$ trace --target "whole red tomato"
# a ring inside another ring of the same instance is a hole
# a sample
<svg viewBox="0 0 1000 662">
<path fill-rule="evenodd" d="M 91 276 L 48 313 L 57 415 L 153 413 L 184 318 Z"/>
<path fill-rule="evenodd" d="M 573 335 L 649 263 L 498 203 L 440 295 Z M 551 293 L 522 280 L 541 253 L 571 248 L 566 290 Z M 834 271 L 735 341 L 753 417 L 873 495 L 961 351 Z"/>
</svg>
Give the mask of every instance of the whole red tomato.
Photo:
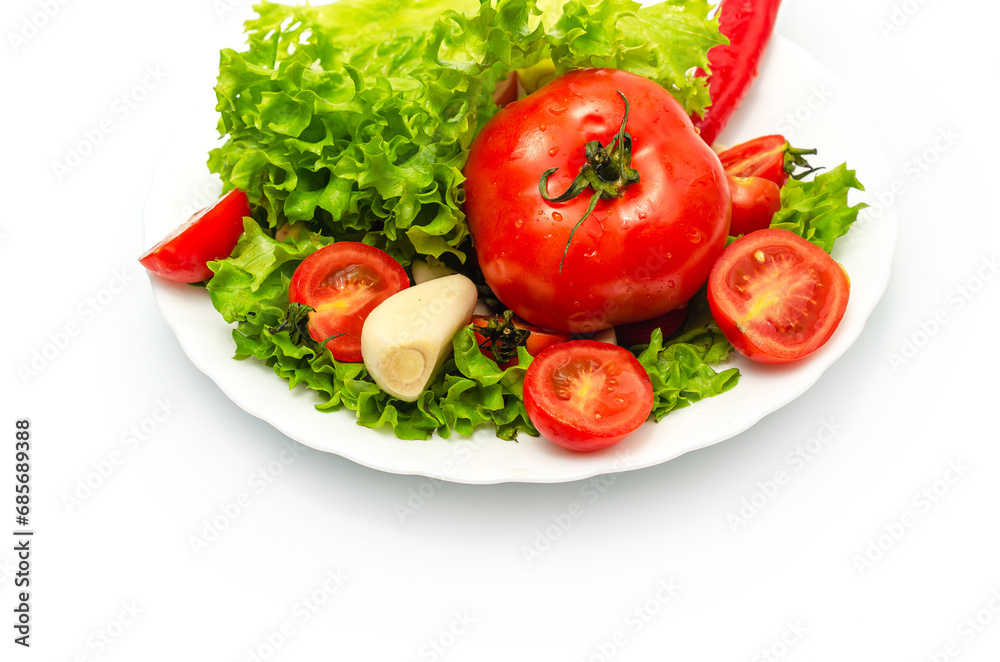
<svg viewBox="0 0 1000 662">
<path fill-rule="evenodd" d="M 718 157 L 700 138 L 681 106 L 657 83 L 618 69 L 586 69 L 564 74 L 531 95 L 508 105 L 486 124 L 473 143 L 465 171 L 465 208 L 484 278 L 502 302 L 522 318 L 544 328 L 572 333 L 592 331 L 660 316 L 684 304 L 704 284 L 728 234 L 731 209 L 729 185 Z"/>
</svg>

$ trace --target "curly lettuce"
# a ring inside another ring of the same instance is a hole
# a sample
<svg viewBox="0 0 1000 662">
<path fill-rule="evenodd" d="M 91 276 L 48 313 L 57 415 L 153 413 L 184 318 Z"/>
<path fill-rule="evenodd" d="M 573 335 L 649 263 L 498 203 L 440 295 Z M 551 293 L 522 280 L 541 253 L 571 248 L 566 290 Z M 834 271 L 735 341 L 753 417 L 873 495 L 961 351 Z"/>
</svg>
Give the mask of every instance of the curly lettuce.
<svg viewBox="0 0 1000 662">
<path fill-rule="evenodd" d="M 657 422 L 673 410 L 682 408 L 700 400 L 718 395 L 735 387 L 740 377 L 739 369 L 731 368 L 717 372 L 714 367 L 728 360 L 733 348 L 712 319 L 708 306 L 704 288 L 688 303 L 688 314 L 683 326 L 668 339 L 664 339 L 659 328 L 653 331 L 648 345 L 631 348 L 649 375 L 653 386 L 654 400 L 651 416 Z"/>
<path fill-rule="evenodd" d="M 401 439 L 424 439 L 431 435 L 470 434 L 479 426 L 492 425 L 504 440 L 537 433 L 526 414 L 520 388 L 531 357 L 520 347 L 518 364 L 504 370 L 480 351 L 470 327 L 453 337 L 454 354 L 415 403 L 398 401 L 380 390 L 361 364 L 336 362 L 322 346 L 296 343 L 281 324 L 288 310 L 288 286 L 297 264 L 314 251 L 337 240 L 361 241 L 384 249 L 405 266 L 417 258 L 441 260 L 460 267 L 470 255 L 470 234 L 463 213 L 462 169 L 475 133 L 497 110 L 491 92 L 513 70 L 550 65 L 557 73 L 587 66 L 619 67 L 658 81 L 691 113 L 702 112 L 709 102 L 705 77 L 708 49 L 725 42 L 706 0 L 669 0 L 646 8 L 629 0 L 344 0 L 319 7 L 259 3 L 256 17 L 247 23 L 247 50 L 222 50 L 217 87 L 218 131 L 227 141 L 209 155 L 209 169 L 221 175 L 225 188 L 245 190 L 254 208 L 254 219 L 246 219 L 245 232 L 230 258 L 211 263 L 214 275 L 207 285 L 213 304 L 234 328 L 235 358 L 261 360 L 290 385 L 315 391 L 320 411 L 351 409 L 362 426 L 390 428 Z M 736 380 L 732 370 L 716 375 L 710 366 L 725 353 L 710 329 L 700 329 L 665 344 L 656 335 L 640 355 L 656 389 L 655 419 L 669 410 L 728 389 Z M 275 239 L 276 230 L 294 223 L 297 230 L 282 242 Z"/>
<path fill-rule="evenodd" d="M 770 227 L 789 230 L 818 246 L 828 253 L 832 251 L 836 239 L 847 233 L 858 217 L 860 211 L 869 205 L 862 203 L 850 206 L 847 199 L 852 188 L 864 192 L 864 187 L 857 178 L 855 171 L 847 168 L 845 163 L 830 171 L 819 175 L 809 181 L 797 181 L 791 178 L 781 189 L 781 207 L 772 220 Z"/>
<path fill-rule="evenodd" d="M 706 81 L 695 72 L 708 69 L 707 51 L 724 40 L 705 0 L 669 0 L 646 8 L 631 0 L 546 0 L 543 11 L 534 0 L 342 0 L 319 7 L 299 7 L 263 2 L 256 6 L 258 17 L 247 23 L 248 50 L 222 50 L 217 90 L 220 134 L 228 140 L 210 154 L 209 167 L 222 176 L 225 187 L 245 190 L 268 228 L 301 221 L 312 231 L 341 240 L 360 240 L 384 249 L 405 265 L 418 256 L 450 257 L 461 264 L 468 254 L 469 232 L 462 209 L 462 170 L 475 132 L 497 111 L 491 92 L 511 71 L 551 60 L 558 72 L 588 66 L 613 66 L 657 80 L 690 111 L 698 112 L 708 103 Z"/>
<path fill-rule="evenodd" d="M 318 248 L 332 242 L 329 238 L 314 234 L 281 242 L 271 238 L 255 220 L 245 218 L 245 231 L 232 258 L 209 263 L 216 275 L 206 284 L 211 300 L 227 322 L 236 324 L 233 334 L 236 347 L 235 359 L 259 359 L 293 388 L 300 385 L 315 392 L 319 399 L 316 408 L 324 412 L 348 408 L 356 413 L 359 425 L 375 428 L 387 426 L 402 439 L 426 439 L 435 432 L 447 438 L 453 431 L 470 436 L 475 428 L 487 424 L 495 426 L 499 437 L 513 440 L 519 432 L 538 435 L 524 409 L 521 389 L 522 377 L 532 358 L 520 347 L 520 363 L 503 370 L 481 353 L 471 328 L 462 329 L 453 340 L 454 354 L 415 403 L 398 401 L 380 390 L 361 363 L 336 362 L 327 349 L 293 342 L 288 330 L 277 330 L 288 309 L 288 285 L 297 265 Z"/>
</svg>

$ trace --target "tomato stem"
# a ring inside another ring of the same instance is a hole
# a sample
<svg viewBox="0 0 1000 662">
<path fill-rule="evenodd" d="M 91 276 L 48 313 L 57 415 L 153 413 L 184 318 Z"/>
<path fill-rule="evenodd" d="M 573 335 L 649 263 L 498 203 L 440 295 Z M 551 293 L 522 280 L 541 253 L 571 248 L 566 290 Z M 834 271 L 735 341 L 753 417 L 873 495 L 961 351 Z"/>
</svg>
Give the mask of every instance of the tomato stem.
<svg viewBox="0 0 1000 662">
<path fill-rule="evenodd" d="M 806 155 L 813 155 L 817 154 L 817 149 L 804 149 L 792 147 L 789 143 L 786 142 L 783 167 L 785 172 L 791 177 L 796 180 L 800 180 L 813 173 L 823 169 L 822 167 L 812 167 L 804 157 Z M 796 172 L 799 167 L 808 168 L 803 172 Z"/>
<path fill-rule="evenodd" d="M 513 322 L 513 311 L 507 310 L 500 316 L 490 319 L 485 327 L 475 327 L 473 328 L 485 338 L 484 342 L 479 345 L 480 349 L 489 349 L 498 365 L 503 365 L 513 359 L 517 358 L 517 347 L 526 345 L 527 340 L 531 333 L 529 330 L 516 327 Z"/>
<path fill-rule="evenodd" d="M 547 202 L 562 203 L 572 200 L 589 188 L 593 191 L 587 211 L 571 230 L 559 266 L 560 274 L 570 245 L 578 228 L 594 210 L 598 200 L 610 200 L 622 197 L 627 187 L 640 181 L 639 173 L 631 167 L 633 143 L 632 138 L 625 130 L 629 112 L 629 103 L 624 94 L 618 91 L 618 95 L 622 98 L 625 108 L 618 132 L 606 148 L 597 140 L 588 141 L 584 146 L 586 163 L 565 192 L 553 198 L 548 192 L 548 180 L 559 168 L 552 168 L 544 172 L 539 181 L 539 192 Z"/>
<path fill-rule="evenodd" d="M 576 224 L 571 231 L 563 252 L 560 262 L 559 269 L 560 274 L 571 243 L 574 235 L 577 230 L 588 216 L 592 213 L 596 206 L 597 202 L 601 197 L 600 192 L 595 192 L 591 198 L 588 208 L 584 215 Z"/>
<path fill-rule="evenodd" d="M 294 344 L 311 348 L 319 354 L 328 342 L 346 334 L 342 333 L 328 337 L 321 342 L 314 341 L 308 329 L 309 316 L 315 309 L 310 306 L 296 302 L 292 302 L 289 307 L 284 318 L 279 325 L 268 330 L 272 336 L 283 331 L 288 331 L 290 339 Z"/>
</svg>

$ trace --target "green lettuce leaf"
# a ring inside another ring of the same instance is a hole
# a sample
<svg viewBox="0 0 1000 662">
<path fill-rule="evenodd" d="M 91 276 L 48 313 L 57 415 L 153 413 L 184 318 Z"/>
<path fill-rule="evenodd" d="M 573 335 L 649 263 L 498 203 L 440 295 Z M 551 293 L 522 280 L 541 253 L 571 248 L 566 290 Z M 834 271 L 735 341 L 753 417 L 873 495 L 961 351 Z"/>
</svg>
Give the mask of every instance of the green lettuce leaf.
<svg viewBox="0 0 1000 662">
<path fill-rule="evenodd" d="M 564 14 L 555 27 L 557 33 L 566 36 L 553 46 L 553 58 L 560 73 L 581 66 L 611 67 L 626 70 L 656 81 L 668 90 L 691 113 L 703 114 L 710 101 L 706 77 L 693 75 L 695 70 L 709 71 L 708 49 L 729 42 L 718 30 L 718 18 L 706 20 L 713 6 L 705 0 L 668 0 L 644 7 L 630 0 L 571 0 L 564 5 Z M 582 15 L 587 15 L 589 25 L 580 21 Z M 603 29 L 595 29 L 598 18 Z"/>
<path fill-rule="evenodd" d="M 861 203 L 849 207 L 848 196 L 851 189 L 864 190 L 854 170 L 848 170 L 845 163 L 830 171 L 819 175 L 810 181 L 797 181 L 790 178 L 781 191 L 781 209 L 775 214 L 770 227 L 787 229 L 804 238 L 828 252 L 832 251 L 836 239 L 846 233 L 857 219 L 859 212 L 869 205 Z"/>
<path fill-rule="evenodd" d="M 665 341 L 659 328 L 653 331 L 648 345 L 632 349 L 649 375 L 653 385 L 654 397 L 652 416 L 658 422 L 671 411 L 685 407 L 704 398 L 715 396 L 731 389 L 737 384 L 740 374 L 735 367 L 718 372 L 712 367 L 726 361 L 733 349 L 711 317 L 703 289 L 689 302 L 689 313 L 682 328 Z"/>
<path fill-rule="evenodd" d="M 210 263 L 215 274 L 206 285 L 213 303 L 227 321 L 238 323 L 233 332 L 236 359 L 259 359 L 293 387 L 304 387 L 317 393 L 317 410 L 330 411 L 346 408 L 356 413 L 359 425 L 375 428 L 387 426 L 401 439 L 425 439 L 436 432 L 447 438 L 453 430 L 468 436 L 484 424 L 494 426 L 502 439 L 516 439 L 518 433 L 538 434 L 526 415 L 522 398 L 522 377 L 532 358 L 521 347 L 518 364 L 503 370 L 480 352 L 471 327 L 461 330 L 453 340 L 454 355 L 439 372 L 434 381 L 415 403 L 396 400 L 379 388 L 361 363 L 337 362 L 324 347 L 321 351 L 293 343 L 287 331 L 273 332 L 288 310 L 288 283 L 298 263 L 330 239 L 315 234 L 279 242 L 269 236 L 253 219 L 245 220 L 246 231 L 231 258 Z"/>
<path fill-rule="evenodd" d="M 217 87 L 218 130 L 228 141 L 210 154 L 209 167 L 221 175 L 226 189 L 236 187 L 246 192 L 270 229 L 288 222 L 306 222 L 312 231 L 341 240 L 359 240 L 385 249 L 404 265 L 418 256 L 450 256 L 462 263 L 468 253 L 469 233 L 462 210 L 462 171 L 474 133 L 497 111 L 491 95 L 496 83 L 513 70 L 551 60 L 559 71 L 588 66 L 614 66 L 652 78 L 671 91 L 689 111 L 702 110 L 708 101 L 705 79 L 691 73 L 707 66 L 707 50 L 724 40 L 705 0 L 670 0 L 644 9 L 631 0 L 544 0 L 544 11 L 532 0 L 344 0 L 318 7 L 296 7 L 264 2 L 256 6 L 258 17 L 247 23 L 248 50 L 222 50 Z"/>
<path fill-rule="evenodd" d="M 209 168 L 221 175 L 226 188 L 246 191 L 256 212 L 230 258 L 210 263 L 214 274 L 207 286 L 212 302 L 227 322 L 234 323 L 235 358 L 261 360 L 292 387 L 313 390 L 320 411 L 352 410 L 361 426 L 388 427 L 401 439 L 424 439 L 435 433 L 468 435 L 481 426 L 494 426 L 500 438 L 515 439 L 519 433 L 538 435 L 526 414 L 522 396 L 523 375 L 532 358 L 521 348 L 518 364 L 504 370 L 480 352 L 471 329 L 462 329 L 453 340 L 454 353 L 416 403 L 398 401 L 380 390 L 361 364 L 339 363 L 323 348 L 296 345 L 286 331 L 275 331 L 288 310 L 288 285 L 297 265 L 315 250 L 336 240 L 362 241 L 382 248 L 405 265 L 417 257 L 464 262 L 471 245 L 463 211 L 462 172 L 474 134 L 496 111 L 491 91 L 513 70 L 551 63 L 559 72 L 587 66 L 612 66 L 652 78 L 669 90 L 689 112 L 700 112 L 708 103 L 706 82 L 694 72 L 707 69 L 707 51 L 724 40 L 705 0 L 669 0 L 647 8 L 628 0 L 409 0 L 342 0 L 322 7 L 286 6 L 265 1 L 255 6 L 258 16 L 247 23 L 247 50 L 222 50 L 217 87 L 218 130 L 227 142 L 209 155 Z M 657 389 L 657 419 L 669 410 L 726 389 L 736 378 L 718 378 L 709 366 L 729 351 L 708 329 L 662 345 L 655 337 L 643 355 Z M 298 238 L 274 240 L 276 229 L 292 221 L 305 227 Z"/>
</svg>

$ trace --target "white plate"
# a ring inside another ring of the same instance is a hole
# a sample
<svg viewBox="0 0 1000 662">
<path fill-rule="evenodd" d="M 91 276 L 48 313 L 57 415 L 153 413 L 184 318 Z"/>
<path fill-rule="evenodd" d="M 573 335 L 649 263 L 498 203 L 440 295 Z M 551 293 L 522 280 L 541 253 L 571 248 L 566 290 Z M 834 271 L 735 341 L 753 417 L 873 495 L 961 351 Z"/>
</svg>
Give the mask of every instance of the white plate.
<svg viewBox="0 0 1000 662">
<path fill-rule="evenodd" d="M 385 430 L 376 431 L 358 426 L 353 412 L 320 413 L 314 409 L 319 397 L 301 387 L 292 391 L 270 369 L 257 362 L 231 360 L 234 350 L 231 329 L 214 310 L 205 290 L 151 278 L 158 306 L 188 357 L 240 407 L 304 444 L 386 472 L 431 476 L 455 482 L 481 484 L 508 482 L 565 482 L 601 474 L 651 466 L 732 437 L 805 392 L 857 339 L 887 285 L 896 233 L 896 220 L 892 208 L 869 210 L 847 236 L 838 241 L 834 254 L 851 275 L 852 291 L 845 317 L 832 339 L 811 358 L 780 368 L 758 365 L 737 357 L 729 362 L 743 373 L 739 384 L 729 392 L 672 413 L 659 424 L 647 423 L 618 446 L 593 454 L 573 454 L 543 440 L 522 435 L 518 443 L 499 440 L 489 430 L 472 437 L 433 438 L 427 441 L 401 441 Z M 889 189 L 892 176 L 875 131 L 845 88 L 799 46 L 775 35 L 754 88 L 720 142 L 731 144 L 770 133 L 784 133 L 794 145 L 820 148 L 817 162 L 831 167 L 845 161 L 857 170 L 869 193 L 852 200 L 874 202 L 873 194 Z M 209 108 L 192 119 L 182 139 L 175 142 L 155 172 L 144 215 L 147 245 L 152 245 L 216 195 L 221 185 L 205 168 L 206 151 L 215 144 L 213 110 Z"/>
</svg>

